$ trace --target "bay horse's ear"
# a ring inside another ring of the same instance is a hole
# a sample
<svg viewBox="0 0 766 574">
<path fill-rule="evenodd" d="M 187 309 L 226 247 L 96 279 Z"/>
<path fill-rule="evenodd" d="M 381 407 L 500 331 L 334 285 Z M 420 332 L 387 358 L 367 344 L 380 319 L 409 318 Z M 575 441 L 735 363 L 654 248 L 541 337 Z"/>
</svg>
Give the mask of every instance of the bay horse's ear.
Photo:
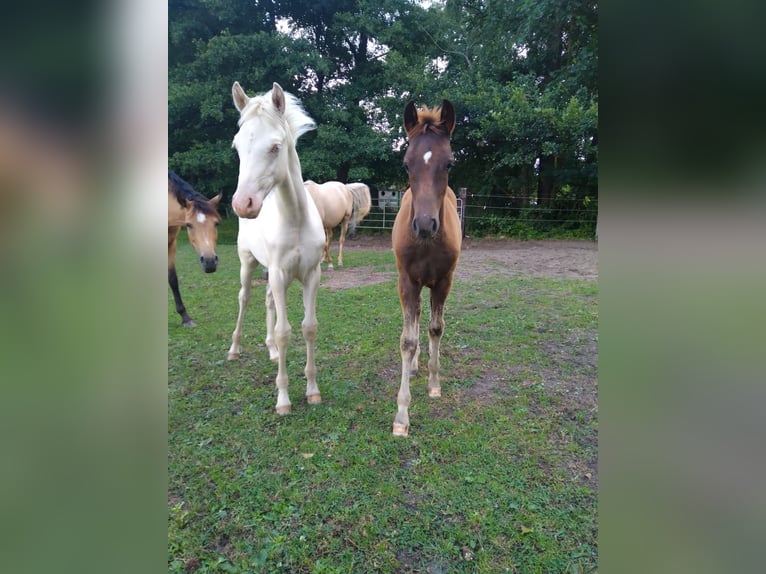
<svg viewBox="0 0 766 574">
<path fill-rule="evenodd" d="M 413 127 L 417 126 L 418 120 L 417 109 L 416 109 L 414 100 L 410 100 L 405 108 L 404 117 L 404 124 L 406 132 L 409 133 Z"/>
<path fill-rule="evenodd" d="M 448 133 L 451 135 L 454 131 L 456 120 L 456 116 L 454 108 L 450 101 L 445 98 L 442 103 L 441 110 L 441 120 L 444 126 L 448 129 Z"/>
<path fill-rule="evenodd" d="M 285 109 L 285 95 L 283 90 L 278 83 L 274 82 L 272 92 L 272 101 L 277 110 L 281 113 L 284 113 Z"/>
<path fill-rule="evenodd" d="M 213 206 L 217 206 L 220 201 L 222 198 L 222 194 L 219 194 L 209 200 L 209 203 Z"/>
<path fill-rule="evenodd" d="M 246 106 L 250 99 L 245 92 L 239 83 L 235 81 L 232 87 L 232 94 L 234 103 L 236 108 L 241 112 Z"/>
</svg>

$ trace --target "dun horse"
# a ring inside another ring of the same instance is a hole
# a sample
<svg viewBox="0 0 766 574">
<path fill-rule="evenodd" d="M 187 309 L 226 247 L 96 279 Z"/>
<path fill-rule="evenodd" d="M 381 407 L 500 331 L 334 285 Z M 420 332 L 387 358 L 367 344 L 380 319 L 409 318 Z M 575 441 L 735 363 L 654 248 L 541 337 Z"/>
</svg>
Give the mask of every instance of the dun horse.
<svg viewBox="0 0 766 574">
<path fill-rule="evenodd" d="M 240 113 L 239 130 L 232 142 L 239 156 L 240 166 L 237 188 L 232 200 L 232 207 L 239 217 L 238 250 L 241 266 L 240 272 L 239 311 L 228 358 L 233 360 L 240 356 L 243 319 L 252 291 L 252 275 L 259 262 L 268 268 L 268 283 L 266 294 L 266 342 L 271 360 L 278 361 L 276 412 L 284 415 L 291 411 L 286 360 L 291 331 L 287 315 L 287 288 L 296 278 L 303 286 L 304 317 L 301 328 L 306 341 L 307 357 L 304 373 L 307 379 L 306 396 L 309 403 L 321 403 L 321 395 L 316 381 L 315 346 L 317 332 L 316 301 L 321 272 L 320 265 L 325 239 L 323 224 L 316 206 L 303 184 L 300 162 L 296 150 L 296 141 L 304 133 L 315 128 L 315 123 L 303 110 L 298 100 L 275 83 L 272 90 L 261 96 L 249 97 L 236 81 L 232 88 L 234 104 Z"/>
<path fill-rule="evenodd" d="M 424 286 L 430 288 L 431 313 L 428 330 L 429 336 L 428 386 L 430 397 L 441 397 L 439 374 L 439 347 L 445 324 L 443 319 L 444 303 L 451 289 L 453 275 L 460 254 L 462 237 L 455 194 L 448 185 L 448 172 L 454 161 L 449 140 L 455 126 L 455 112 L 451 103 L 445 99 L 441 107 L 417 109 L 411 100 L 405 108 L 404 121 L 409 143 L 404 159 L 404 167 L 409 175 L 410 188 L 404 193 L 392 232 L 392 243 L 398 271 L 398 291 L 403 314 L 403 328 L 400 341 L 400 349 L 402 362 L 401 383 L 397 398 L 398 411 L 393 424 L 393 435 L 407 436 L 409 431 L 410 377 L 417 373 L 419 350 L 419 323 L 421 308 L 421 292 Z"/>
<path fill-rule="evenodd" d="M 333 270 L 333 264 L 330 252 L 330 245 L 333 235 L 333 229 L 340 225 L 338 266 L 343 266 L 343 251 L 346 235 L 348 228 L 353 233 L 356 225 L 369 213 L 370 207 L 369 188 L 363 184 L 352 184 L 356 186 L 362 185 L 364 189 L 347 185 L 337 181 L 328 181 L 320 185 L 308 179 L 304 184 L 310 193 L 317 207 L 323 222 L 326 234 L 323 261 L 327 261 L 329 270 Z M 367 193 L 366 198 L 364 192 L 365 188 Z"/>
<path fill-rule="evenodd" d="M 197 325 L 187 313 L 180 294 L 175 262 L 178 235 L 182 227 L 186 227 L 188 237 L 191 244 L 199 256 L 203 270 L 207 273 L 216 271 L 218 260 L 215 250 L 217 239 L 217 228 L 220 222 L 217 206 L 221 198 L 220 194 L 209 200 L 204 196 L 193 189 L 191 185 L 169 169 L 168 174 L 168 276 L 171 289 L 173 293 L 177 312 L 181 315 L 183 326 L 190 327 Z"/>
</svg>

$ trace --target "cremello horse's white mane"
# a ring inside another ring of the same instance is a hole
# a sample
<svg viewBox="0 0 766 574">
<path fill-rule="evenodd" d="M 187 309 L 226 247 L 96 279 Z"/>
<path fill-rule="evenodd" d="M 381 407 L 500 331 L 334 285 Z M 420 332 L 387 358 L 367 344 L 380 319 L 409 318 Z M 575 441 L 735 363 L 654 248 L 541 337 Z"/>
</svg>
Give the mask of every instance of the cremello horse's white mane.
<svg viewBox="0 0 766 574">
<path fill-rule="evenodd" d="M 296 140 L 303 134 L 316 128 L 316 123 L 305 111 L 300 101 L 292 94 L 284 91 L 285 104 L 284 119 L 292 134 L 290 139 Z M 251 98 L 241 113 L 238 123 L 239 128 L 253 116 L 262 114 L 274 122 L 279 121 L 279 113 L 271 102 L 272 91 Z"/>
</svg>

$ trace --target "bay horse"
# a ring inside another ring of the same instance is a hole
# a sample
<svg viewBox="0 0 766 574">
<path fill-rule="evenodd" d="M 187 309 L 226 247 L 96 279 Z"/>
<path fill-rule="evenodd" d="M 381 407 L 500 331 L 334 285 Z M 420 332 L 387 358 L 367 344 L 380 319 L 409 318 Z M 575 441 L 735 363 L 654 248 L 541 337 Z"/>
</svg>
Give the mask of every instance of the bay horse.
<svg viewBox="0 0 766 574">
<path fill-rule="evenodd" d="M 216 272 L 218 261 L 216 250 L 218 228 L 221 218 L 217 210 L 217 206 L 221 199 L 221 193 L 210 200 L 197 191 L 187 182 L 172 171 L 168 169 L 168 274 L 169 284 L 173 293 L 176 309 L 182 319 L 183 326 L 192 327 L 197 325 L 187 313 L 180 294 L 175 262 L 178 235 L 181 229 L 185 227 L 189 241 L 199 256 L 202 268 L 205 273 Z"/>
<path fill-rule="evenodd" d="M 409 143 L 404 159 L 404 168 L 408 173 L 410 186 L 402 197 L 401 204 L 392 229 L 392 242 L 398 273 L 398 290 L 403 316 L 403 328 L 400 340 L 400 350 L 402 363 L 401 382 L 397 398 L 398 411 L 393 422 L 393 435 L 407 436 L 409 432 L 410 376 L 417 373 L 419 350 L 419 323 L 421 308 L 421 292 L 424 286 L 430 288 L 431 313 L 428 330 L 429 336 L 428 387 L 429 397 L 440 397 L 439 362 L 440 342 L 445 326 L 443 315 L 445 301 L 451 289 L 453 276 L 461 250 L 462 235 L 455 194 L 448 184 L 448 173 L 454 162 L 449 139 L 455 127 L 455 112 L 451 103 L 445 99 L 440 107 L 416 109 L 414 101 L 410 101 L 405 108 L 404 123 Z"/>
<path fill-rule="evenodd" d="M 238 359 L 241 353 L 241 339 L 244 315 L 251 296 L 253 273 L 259 262 L 268 269 L 268 281 L 266 292 L 266 342 L 270 359 L 278 362 L 276 412 L 281 415 L 291 412 L 286 361 L 291 332 L 287 314 L 287 288 L 296 279 L 303 285 L 304 317 L 302 327 L 307 353 L 305 370 L 307 402 L 312 404 L 322 402 L 316 378 L 315 347 L 317 332 L 316 301 L 321 273 L 320 263 L 325 242 L 324 227 L 317 207 L 304 186 L 296 142 L 301 135 L 317 126 L 306 113 L 298 100 L 275 83 L 270 92 L 250 98 L 236 81 L 231 88 L 234 104 L 240 114 L 239 129 L 233 140 L 240 164 L 237 188 L 232 200 L 232 206 L 239 219 L 237 249 L 241 264 L 240 271 L 239 312 L 227 359 Z"/>
<path fill-rule="evenodd" d="M 328 181 L 320 185 L 308 179 L 304 184 L 315 202 L 324 226 L 326 236 L 324 249 L 323 262 L 328 262 L 328 270 L 334 269 L 330 251 L 330 245 L 335 227 L 340 226 L 338 266 L 343 266 L 343 249 L 348 228 L 353 233 L 355 227 L 370 211 L 369 189 L 367 187 L 367 199 L 365 200 L 363 190 L 346 185 L 338 181 Z"/>
</svg>

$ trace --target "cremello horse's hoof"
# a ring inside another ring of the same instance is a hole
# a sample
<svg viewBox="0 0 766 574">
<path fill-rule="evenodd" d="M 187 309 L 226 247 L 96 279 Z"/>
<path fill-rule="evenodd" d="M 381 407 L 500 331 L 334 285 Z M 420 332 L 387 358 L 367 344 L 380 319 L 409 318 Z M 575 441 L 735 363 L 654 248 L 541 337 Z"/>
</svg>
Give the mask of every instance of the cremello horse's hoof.
<svg viewBox="0 0 766 574">
<path fill-rule="evenodd" d="M 433 388 L 429 389 L 429 397 L 436 398 L 437 398 L 442 396 L 441 389 L 442 388 Z"/>
<path fill-rule="evenodd" d="M 311 404 L 318 404 L 322 401 L 320 392 L 315 394 L 309 395 L 306 396 L 306 398 L 308 403 Z"/>
<path fill-rule="evenodd" d="M 399 423 L 393 423 L 393 436 L 401 436 L 408 437 L 408 425 L 403 425 Z"/>
<path fill-rule="evenodd" d="M 227 360 L 235 360 L 240 358 L 240 353 L 235 353 L 229 352 L 227 355 Z"/>
<path fill-rule="evenodd" d="M 289 405 L 276 406 L 276 411 L 278 415 L 286 415 L 291 413 L 291 405 L 287 404 Z"/>
</svg>

